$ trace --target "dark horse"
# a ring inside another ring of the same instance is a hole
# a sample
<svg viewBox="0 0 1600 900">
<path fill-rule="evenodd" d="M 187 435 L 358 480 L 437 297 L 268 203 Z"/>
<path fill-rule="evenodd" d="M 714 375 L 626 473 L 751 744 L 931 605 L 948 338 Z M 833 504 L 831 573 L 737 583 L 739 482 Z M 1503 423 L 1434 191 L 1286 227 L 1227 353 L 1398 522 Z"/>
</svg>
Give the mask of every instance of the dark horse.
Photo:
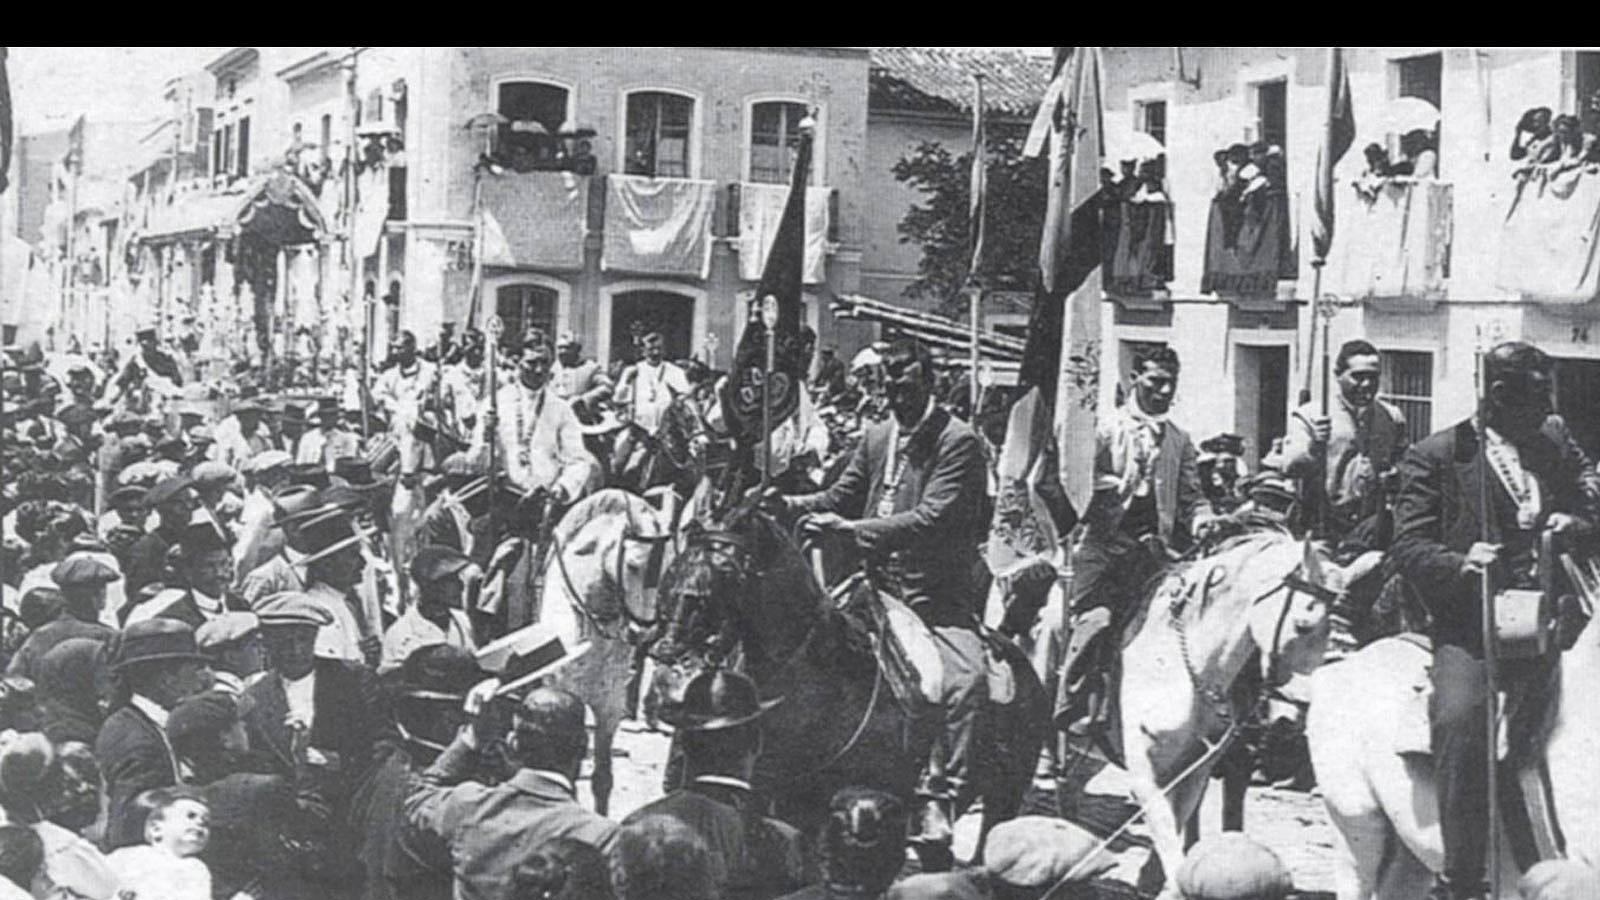
<svg viewBox="0 0 1600 900">
<path fill-rule="evenodd" d="M 638 493 L 662 486 L 672 486 L 682 497 L 690 494 L 699 475 L 691 455 L 691 443 L 695 435 L 704 430 L 698 412 L 688 398 L 678 397 L 663 412 L 657 432 L 653 435 L 637 424 L 629 423 L 616 436 L 612 444 L 612 475 L 608 484 Z"/>
<path fill-rule="evenodd" d="M 754 779 L 755 788 L 774 802 L 777 815 L 809 833 L 823 821 L 833 792 L 848 785 L 869 786 L 910 799 L 942 722 L 938 708 L 915 716 L 899 703 L 880 669 L 874 641 L 862 624 L 839 610 L 813 574 L 798 546 L 778 522 L 762 512 L 736 510 L 717 531 L 696 531 L 664 575 L 658 599 L 658 620 L 664 628 L 650 652 L 657 664 L 652 690 L 664 718 L 670 719 L 690 678 L 711 667 L 731 668 L 752 677 L 764 699 L 781 696 L 784 701 L 762 718 L 765 742 Z M 970 771 L 976 774 L 962 805 L 983 797 L 983 831 L 1017 814 L 1049 725 L 1047 699 L 1025 656 L 1010 643 L 993 643 L 1016 687 L 1008 704 L 989 703 L 979 716 Z"/>
</svg>

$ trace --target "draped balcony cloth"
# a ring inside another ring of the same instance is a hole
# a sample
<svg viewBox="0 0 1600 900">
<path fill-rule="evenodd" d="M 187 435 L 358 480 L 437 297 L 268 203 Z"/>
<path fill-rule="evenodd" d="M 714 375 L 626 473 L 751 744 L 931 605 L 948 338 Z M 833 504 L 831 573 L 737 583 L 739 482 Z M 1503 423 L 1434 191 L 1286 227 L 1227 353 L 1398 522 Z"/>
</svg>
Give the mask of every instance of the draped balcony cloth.
<svg viewBox="0 0 1600 900">
<path fill-rule="evenodd" d="M 1445 294 L 1453 229 L 1453 190 L 1450 184 L 1425 180 L 1397 179 L 1381 182 L 1373 193 L 1346 186 L 1338 207 L 1338 227 L 1325 275 L 1329 291 L 1350 299 L 1395 298 L 1442 299 Z"/>
<path fill-rule="evenodd" d="M 1213 198 L 1209 216 L 1201 291 L 1252 296 L 1276 296 L 1278 280 L 1295 278 L 1297 274 L 1296 256 L 1292 238 L 1287 195 L 1271 188 L 1264 188 L 1242 197 L 1230 193 Z"/>
<path fill-rule="evenodd" d="M 1147 296 L 1155 291 L 1164 290 L 1172 278 L 1174 235 L 1171 203 L 1152 200 L 1139 202 L 1123 201 L 1107 209 L 1102 221 L 1106 230 L 1104 247 L 1105 293 L 1115 296 Z"/>
<path fill-rule="evenodd" d="M 741 280 L 759 281 L 779 225 L 790 188 L 785 184 L 741 183 L 739 198 L 739 264 Z M 826 245 L 829 228 L 829 205 L 832 189 L 827 187 L 807 187 L 805 206 L 805 243 L 802 276 L 804 284 L 818 284 L 825 280 Z"/>
<path fill-rule="evenodd" d="M 574 271 L 583 269 L 590 177 L 566 172 L 538 172 L 485 174 L 482 183 L 482 208 L 484 229 L 483 260 L 484 265 Z"/>
<path fill-rule="evenodd" d="M 352 224 L 352 237 L 356 258 L 361 259 L 377 253 L 378 245 L 389 211 L 389 181 L 388 170 L 381 166 L 366 168 L 356 176 L 356 187 L 357 199 Z M 379 295 L 383 293 L 386 288 L 379 286 Z"/>
<path fill-rule="evenodd" d="M 1499 288 L 1517 293 L 1526 299 L 1551 303 L 1585 303 L 1600 295 L 1600 190 L 1600 174 L 1577 168 L 1554 176 L 1538 169 L 1520 182 L 1502 228 L 1496 283 Z"/>
<path fill-rule="evenodd" d="M 715 182 L 689 179 L 656 179 L 639 176 L 608 175 L 601 266 L 602 270 L 650 275 L 686 276 L 704 279 L 709 276 L 712 244 L 712 221 L 715 204 Z"/>
</svg>

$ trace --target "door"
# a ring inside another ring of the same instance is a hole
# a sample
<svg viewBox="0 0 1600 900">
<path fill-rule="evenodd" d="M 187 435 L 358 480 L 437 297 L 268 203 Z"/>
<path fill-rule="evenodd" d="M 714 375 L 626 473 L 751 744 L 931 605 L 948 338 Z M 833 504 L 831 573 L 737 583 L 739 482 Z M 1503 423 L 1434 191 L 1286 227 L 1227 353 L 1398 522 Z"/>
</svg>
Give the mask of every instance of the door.
<svg viewBox="0 0 1600 900">
<path fill-rule="evenodd" d="M 613 298 L 611 316 L 610 345 L 610 360 L 631 362 L 637 359 L 636 341 L 645 335 L 658 331 L 663 336 L 665 357 L 670 360 L 689 359 L 693 351 L 694 298 L 665 291 L 644 290 L 620 293 Z"/>
<path fill-rule="evenodd" d="M 1236 424 L 1239 432 L 1246 440 L 1246 462 L 1252 470 L 1258 467 L 1261 457 L 1272 450 L 1273 442 L 1286 434 L 1289 400 L 1290 360 L 1288 346 L 1237 346 L 1236 351 Z M 1196 440 L 1202 440 L 1212 435 L 1196 434 Z"/>
<path fill-rule="evenodd" d="M 1557 358 L 1555 362 L 1556 410 L 1564 419 L 1572 434 L 1582 448 L 1593 458 L 1600 452 L 1600 360 Z"/>
</svg>

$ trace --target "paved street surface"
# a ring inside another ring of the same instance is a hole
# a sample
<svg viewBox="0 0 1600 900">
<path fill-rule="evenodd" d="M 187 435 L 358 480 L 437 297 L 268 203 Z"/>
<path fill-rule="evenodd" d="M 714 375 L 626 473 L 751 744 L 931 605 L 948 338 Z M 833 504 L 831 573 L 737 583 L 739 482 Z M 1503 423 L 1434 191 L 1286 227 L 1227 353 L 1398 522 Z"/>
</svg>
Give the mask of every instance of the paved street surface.
<svg viewBox="0 0 1600 900">
<path fill-rule="evenodd" d="M 1323 900 L 1330 897 L 1333 887 L 1331 863 L 1336 834 L 1317 795 L 1253 786 L 1246 802 L 1246 833 L 1278 854 L 1293 873 L 1299 900 Z M 669 738 L 662 734 L 618 732 L 614 765 L 616 781 L 610 814 L 616 820 L 660 795 L 661 774 L 667 757 Z M 1134 811 L 1119 771 L 1107 768 L 1088 783 L 1089 796 L 1081 802 L 1083 824 L 1101 835 L 1109 834 Z M 1146 831 L 1137 825 L 1112 847 L 1119 859 L 1111 878 L 1125 885 L 1134 885 L 1150 851 Z M 1054 815 L 1054 787 L 1040 782 L 1027 799 L 1024 811 Z M 1202 826 L 1210 834 L 1221 824 L 1221 794 L 1216 781 L 1207 795 Z M 958 847 L 976 831 L 975 816 L 967 818 L 958 829 Z"/>
</svg>

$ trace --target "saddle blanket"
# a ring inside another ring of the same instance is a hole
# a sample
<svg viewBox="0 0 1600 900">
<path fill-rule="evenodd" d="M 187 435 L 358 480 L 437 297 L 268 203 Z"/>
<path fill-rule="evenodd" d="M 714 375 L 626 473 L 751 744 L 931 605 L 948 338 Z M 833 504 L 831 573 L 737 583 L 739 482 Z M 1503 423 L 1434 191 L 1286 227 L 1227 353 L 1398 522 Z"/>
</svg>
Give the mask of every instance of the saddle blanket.
<svg viewBox="0 0 1600 900">
<path fill-rule="evenodd" d="M 919 714 L 942 705 L 946 680 L 939 644 L 941 636 L 925 623 L 910 606 L 891 594 L 877 590 L 862 576 L 858 575 L 841 583 L 832 591 L 836 606 L 852 611 L 867 626 L 874 639 L 878 664 L 896 697 L 908 710 Z M 990 702 L 1003 705 L 1010 702 L 1016 694 L 1015 678 L 1009 666 L 987 645 L 990 639 L 985 635 L 987 684 Z"/>
</svg>

